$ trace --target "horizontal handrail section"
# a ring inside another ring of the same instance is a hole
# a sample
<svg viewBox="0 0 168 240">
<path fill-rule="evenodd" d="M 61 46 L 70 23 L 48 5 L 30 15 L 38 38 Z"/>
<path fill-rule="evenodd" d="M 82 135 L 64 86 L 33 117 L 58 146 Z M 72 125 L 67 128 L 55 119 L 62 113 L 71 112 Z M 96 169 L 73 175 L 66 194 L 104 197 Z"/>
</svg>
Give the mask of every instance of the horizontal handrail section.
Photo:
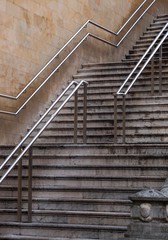
<svg viewBox="0 0 168 240">
<path fill-rule="evenodd" d="M 143 12 L 132 25 L 129 29 L 119 41 L 118 43 L 114 43 L 106 40 L 91 33 L 87 33 L 80 41 L 72 50 L 61 62 L 49 75 L 40 85 L 18 109 L 14 112 L 0 110 L 0 113 L 12 115 L 17 115 L 27 104 L 36 94 L 53 75 L 63 64 L 88 37 L 91 37 L 95 39 L 110 45 L 117 48 L 124 40 L 126 37 L 138 22 L 155 2 L 157 0 L 152 0 L 152 2 L 147 6 Z M 104 31 L 114 35 L 117 36 L 121 33 L 126 26 L 136 14 L 144 5 L 147 1 L 148 0 L 144 0 L 140 5 L 128 19 L 123 25 L 117 32 L 112 31 L 107 28 L 102 26 L 91 20 L 87 20 L 81 27 L 68 41 L 45 65 L 30 81 L 16 96 L 13 96 L 4 94 L 0 94 L 0 97 L 7 98 L 13 100 L 17 100 L 29 87 L 48 66 L 52 63 L 54 59 L 58 57 L 61 52 L 65 49 L 80 32 L 90 24 L 103 30 Z"/>
<path fill-rule="evenodd" d="M 37 139 L 44 131 L 54 118 L 55 118 L 65 105 L 70 99 L 78 90 L 82 85 L 86 86 L 88 83 L 85 81 L 83 80 L 79 82 L 79 83 L 75 81 L 72 81 L 68 86 L 62 93 L 53 103 L 48 109 L 42 116 L 39 120 L 31 129 L 20 142 L 14 149 L 11 153 L 0 166 L 0 170 L 2 170 L 9 162 L 14 156 L 21 147 L 23 147 L 22 151 L 20 153 L 11 165 L 0 178 L 0 184 L 4 180 L 16 165 L 21 159 L 23 156 L 30 148 Z M 31 139 L 30 143 L 27 144 L 27 146 L 22 146 L 32 133 L 42 121 L 51 111 L 55 106 L 62 98 L 73 85 L 75 86 L 75 87 L 69 95 L 68 93 L 68 95 L 63 102 L 57 109 L 49 118 L 42 128 L 40 128 L 39 132 Z M 86 120 L 86 115 L 85 118 Z"/>
</svg>

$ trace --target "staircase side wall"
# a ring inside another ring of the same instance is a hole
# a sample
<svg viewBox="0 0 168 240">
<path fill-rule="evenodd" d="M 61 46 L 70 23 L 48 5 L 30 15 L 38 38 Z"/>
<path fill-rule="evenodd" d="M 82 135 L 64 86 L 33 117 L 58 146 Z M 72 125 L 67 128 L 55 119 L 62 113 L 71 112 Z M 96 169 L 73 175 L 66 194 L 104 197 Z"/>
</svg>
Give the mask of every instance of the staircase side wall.
<svg viewBox="0 0 168 240">
<path fill-rule="evenodd" d="M 118 30 L 130 15 L 142 1 L 126 0 L 110 0 L 56 0 L 0 0 L 0 6 L 1 22 L 0 26 L 1 30 L 0 45 L 0 93 L 12 95 L 16 96 L 17 94 L 41 68 L 72 36 L 86 20 L 90 19 L 114 31 Z M 26 130 L 27 126 L 32 125 L 33 121 L 38 118 L 39 112 L 43 111 L 51 99 L 54 99 L 68 81 L 72 79 L 72 75 L 80 68 L 81 64 L 85 62 L 119 61 L 133 44 L 154 16 L 160 12 L 165 13 L 168 8 L 168 3 L 163 0 L 157 0 L 156 4 L 142 20 L 138 25 L 138 29 L 133 30 L 127 40 L 117 50 L 111 47 L 91 39 L 84 42 L 67 62 L 62 66 L 60 70 L 33 99 L 21 113 L 16 116 L 11 116 L 0 114 L 0 145 L 16 143 L 20 137 Z M 46 74 L 45 72 L 19 100 L 15 101 L 0 98 L 0 109 L 15 112 L 27 97 L 28 98 L 34 89 L 45 79 Z M 112 41 L 117 41 L 108 34 L 104 36 L 101 31 L 96 30 L 96 34 Z M 72 47 L 71 45 L 68 50 L 61 55 L 60 59 L 64 58 L 66 54 Z M 93 32 L 93 28 L 89 25 L 86 31 Z M 47 72 L 49 72 L 57 65 L 53 65 Z M 59 60 L 55 60 L 54 64 L 59 64 Z M 84 31 L 79 37 L 84 36 Z"/>
</svg>

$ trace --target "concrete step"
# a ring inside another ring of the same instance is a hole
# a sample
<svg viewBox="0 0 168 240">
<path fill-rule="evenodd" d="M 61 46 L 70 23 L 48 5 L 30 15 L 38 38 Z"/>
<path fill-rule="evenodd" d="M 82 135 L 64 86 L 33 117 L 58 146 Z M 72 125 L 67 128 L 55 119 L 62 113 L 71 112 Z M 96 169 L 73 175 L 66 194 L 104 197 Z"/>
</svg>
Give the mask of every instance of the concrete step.
<svg viewBox="0 0 168 240">
<path fill-rule="evenodd" d="M 13 232 L 14 232 L 15 235 L 27 235 L 32 237 L 40 234 L 41 237 L 46 237 L 50 236 L 52 238 L 51 239 L 56 236 L 61 238 L 65 238 L 78 239 L 78 238 L 82 239 L 86 238 L 93 239 L 97 238 L 98 239 L 108 239 L 113 238 L 111 239 L 117 240 L 119 236 L 120 238 L 126 232 L 127 228 L 124 226 L 108 226 L 94 225 L 72 224 L 64 224 L 42 223 L 30 223 L 32 224 L 24 223 L 19 223 L 11 222 L 7 223 L 5 222 L 1 222 L 0 227 L 1 234 L 6 234 L 9 230 Z"/>
<path fill-rule="evenodd" d="M 150 31 L 160 31 L 166 23 L 166 21 L 164 22 L 163 23 L 159 25 L 160 24 L 152 24 L 148 27 L 146 28 L 146 32 L 149 32 L 150 34 Z"/>
<path fill-rule="evenodd" d="M 127 133 L 127 134 L 132 135 L 136 135 L 140 134 L 141 135 L 146 134 L 167 136 L 168 132 L 168 130 L 167 126 L 161 126 L 163 127 L 157 126 L 145 126 L 145 123 L 144 125 L 143 122 L 139 126 L 135 125 L 137 123 L 134 123 L 135 127 L 131 126 L 128 127 L 126 123 Z M 44 131 L 42 135 L 38 138 L 40 139 L 45 138 L 54 138 L 54 137 L 59 139 L 61 136 L 64 137 L 68 136 L 73 138 L 74 134 L 74 133 L 73 129 L 66 129 L 62 134 L 62 130 L 58 129 L 53 129 L 52 131 L 48 130 Z M 89 138 L 93 137 L 104 135 L 104 136 L 108 136 L 113 135 L 113 132 L 114 128 L 112 127 L 97 127 L 94 129 L 87 129 L 87 137 Z M 83 129 L 78 129 L 78 136 L 79 138 L 83 136 Z M 122 122 L 118 128 L 121 132 L 122 130 Z M 34 135 L 35 137 L 35 132 Z"/>
<path fill-rule="evenodd" d="M 80 224 L 95 225 L 110 226 L 112 225 L 117 226 L 121 225 L 125 226 L 129 224 L 130 222 L 130 213 L 124 212 L 101 212 L 95 211 L 97 212 L 87 211 L 75 211 L 47 210 L 33 210 L 32 213 L 32 222 L 37 223 L 42 223 L 69 224 Z M 17 221 L 17 210 L 11 209 L 1 209 L 0 211 L 1 217 L 1 221 L 6 222 L 4 221 L 9 221 L 9 214 L 10 216 L 10 221 L 14 221 L 13 222 Z M 23 215 L 23 222 L 25 222 L 27 218 L 27 211 L 23 210 L 22 209 Z"/>
<path fill-rule="evenodd" d="M 132 54 L 132 52 L 125 56 L 127 60 L 128 59 L 138 59 L 140 60 L 143 55 L 145 52 L 146 51 L 138 51 L 140 50 L 136 51 L 135 53 L 135 50 Z M 163 51 L 162 59 L 167 60 L 168 49 L 167 51 L 166 47 Z M 159 59 L 159 51 L 157 51 L 154 56 L 154 58 Z M 145 58 L 145 59 L 149 57 L 151 53 L 151 52 L 147 54 Z"/>
<path fill-rule="evenodd" d="M 37 186 L 33 187 L 33 197 L 36 198 L 47 198 L 49 195 L 51 199 L 62 198 L 75 198 L 80 199 L 78 198 L 89 199 L 120 199 L 127 200 L 130 195 L 139 191 L 142 190 L 142 183 L 140 188 L 131 187 L 131 185 L 127 190 L 124 186 L 123 188 L 118 186 L 114 187 L 96 187 L 87 185 L 87 187 L 56 186 L 52 185 L 52 186 L 45 185 L 41 186 Z M 5 185 L 1 185 L 2 193 L 1 197 L 17 197 L 17 187 L 13 186 Z M 27 188 L 26 186 L 22 188 L 23 190 L 23 197 L 27 197 Z M 163 182 L 161 179 L 159 183 L 155 181 L 155 185 L 152 186 L 158 188 L 158 184 L 160 188 Z M 148 182 L 144 183 L 144 188 L 148 187 Z M 149 187 L 151 187 L 150 184 L 149 182 Z"/>
<path fill-rule="evenodd" d="M 133 93 L 130 92 L 126 97 L 126 102 L 128 105 L 135 104 L 160 104 L 164 103 L 163 104 L 168 102 L 168 93 L 165 92 L 160 95 L 154 95 L 148 94 L 150 95 L 145 96 L 145 98 L 142 98 L 142 95 L 138 95 L 133 96 Z M 113 106 L 114 96 L 114 95 L 109 92 L 109 95 L 106 94 L 106 98 L 105 96 L 104 99 L 97 99 L 96 95 L 92 94 L 92 99 L 88 99 L 87 101 L 87 105 L 88 107 L 93 106 Z M 72 98 L 65 107 L 65 109 L 71 107 L 71 108 L 74 107 L 74 102 Z M 80 107 L 84 106 L 83 105 L 83 100 L 82 95 L 79 94 L 78 105 Z M 118 97 L 118 99 L 117 101 L 119 106 L 122 102 L 122 97 Z M 107 83 L 107 89 L 111 87 L 111 85 Z M 101 86 L 101 82 L 98 82 L 98 88 Z M 135 86 L 139 84 L 138 80 L 135 84 Z M 148 84 L 148 79 L 146 79 L 146 84 Z M 155 87 L 155 91 L 157 87 L 157 85 L 156 84 Z M 162 79 L 165 81 L 166 79 L 167 78 Z M 95 88 L 93 85 L 93 89 Z M 59 102 L 62 103 L 62 101 Z M 96 84 L 97 86 L 97 83 L 95 83 Z M 155 80 L 157 80 L 156 78 Z M 164 84 L 163 86 L 165 86 Z M 141 81 L 140 82 L 141 84 Z M 103 91 L 102 92 L 103 94 Z"/>
<path fill-rule="evenodd" d="M 168 14 L 159 14 L 155 20 L 162 19 L 168 19 Z"/>
<path fill-rule="evenodd" d="M 129 71 L 129 72 L 133 69 L 134 65 L 132 62 L 132 64 L 126 63 L 122 63 L 124 64 L 120 64 L 120 66 L 116 67 L 115 65 L 111 66 L 97 67 L 99 66 L 92 68 L 94 67 L 90 68 L 86 68 L 86 67 L 79 70 L 78 71 L 77 73 L 79 74 L 88 73 L 95 73 L 99 72 L 101 73 L 108 72 L 112 72 L 116 73 L 118 72 L 120 73 Z M 149 69 L 151 68 L 147 66 L 146 70 L 147 69 Z M 143 50 L 144 49 L 140 50 L 143 51 Z"/>
<path fill-rule="evenodd" d="M 67 187 L 76 188 L 78 187 L 83 188 L 87 188 L 88 185 L 93 188 L 97 187 L 97 188 L 101 186 L 105 188 L 111 187 L 118 188 L 116 187 L 125 188 L 134 187 L 143 189 L 148 187 L 149 188 L 155 187 L 156 188 L 160 188 L 161 186 L 164 182 L 167 176 L 166 171 L 161 171 L 162 175 L 163 176 L 153 176 L 155 175 L 150 176 L 146 176 L 144 172 L 141 176 L 138 176 L 140 174 L 138 170 L 138 175 L 136 176 L 130 171 L 127 171 L 127 176 L 130 172 L 130 177 L 126 176 L 126 177 L 119 174 L 117 177 L 113 176 L 112 177 L 108 176 L 107 177 L 103 176 L 81 176 L 77 175 L 78 171 L 75 176 L 57 176 L 53 175 L 45 176 L 41 176 L 37 175 L 33 176 L 33 191 L 46 185 L 50 188 L 51 187 L 52 188 L 53 186 L 58 187 L 62 187 L 69 188 Z M 10 186 L 12 186 L 15 182 L 15 185 L 17 185 L 17 181 L 16 177 L 8 177 L 8 179 L 4 182 Z M 23 182 L 26 187 L 27 177 L 26 180 L 23 176 Z M 2 185 L 1 190 L 5 187 Z M 56 194 L 56 192 L 54 193 L 52 194 Z"/>
<path fill-rule="evenodd" d="M 145 103 L 144 104 L 142 100 L 140 103 L 136 101 L 134 103 L 133 101 L 129 102 L 128 100 L 128 103 L 126 98 L 126 108 L 129 115 L 132 111 L 134 113 L 137 111 L 144 113 L 145 112 L 158 112 L 156 111 L 163 113 L 167 111 L 167 109 L 168 99 L 161 103 L 155 103 L 147 102 L 147 99 Z M 88 105 L 87 108 L 87 113 L 89 114 L 93 113 L 92 114 L 105 111 L 104 112 L 104 113 L 108 112 L 112 112 L 113 114 L 114 108 L 114 107 L 111 102 L 111 105 L 105 104 L 106 102 L 103 104 L 98 105 L 96 101 L 95 106 Z M 74 112 L 74 107 L 71 105 L 69 105 L 61 111 L 61 114 L 68 114 L 69 116 L 70 112 L 73 116 Z M 84 106 L 80 105 L 78 107 L 78 114 L 83 114 L 83 107 Z M 118 102 L 118 112 L 121 112 L 122 105 L 122 101 Z M 50 116 L 57 110 L 55 109 L 53 109 L 49 115 Z"/>
<path fill-rule="evenodd" d="M 10 235 L 6 234 L 4 235 L 0 235 L 0 239 L 3 240 L 69 240 L 69 238 L 62 238 L 62 237 L 60 238 L 51 237 L 49 239 L 47 235 L 47 237 L 33 236 L 22 235 L 8 234 Z M 89 239 L 87 238 L 88 239 L 84 238 L 74 238 L 77 240 L 90 240 L 90 237 Z M 99 240 L 97 239 L 96 239 L 94 240 Z"/>
<path fill-rule="evenodd" d="M 142 48 L 139 47 L 137 48 L 133 48 L 133 49 L 129 51 L 129 53 L 132 57 L 132 54 L 138 54 L 139 53 L 144 54 L 146 52 L 146 48 L 144 47 L 145 48 L 140 47 Z M 168 50 L 168 46 L 167 45 L 163 45 L 162 47 L 163 53 L 162 51 L 163 57 L 166 53 L 167 55 Z M 158 52 L 157 53 L 158 55 Z"/>
<path fill-rule="evenodd" d="M 117 211 L 117 212 L 121 211 L 130 212 L 131 202 L 130 200 L 110 199 L 86 199 L 62 198 L 58 198 L 52 199 L 48 198 L 33 198 L 33 209 L 36 210 L 54 210 L 75 211 L 92 211 L 97 212 L 95 211 L 102 212 L 113 212 Z M 0 205 L 1 209 L 17 209 L 17 198 L 13 197 L 8 198 L 4 197 L 0 197 Z M 27 200 L 28 199 L 24 198 L 22 207 L 23 209 L 27 209 Z"/>
<path fill-rule="evenodd" d="M 168 139 L 168 135 L 166 134 L 158 134 L 160 133 L 153 135 L 149 134 L 143 135 L 145 134 L 137 134 L 135 135 L 126 133 L 126 142 L 129 143 L 134 143 L 132 142 L 139 143 L 150 143 L 154 144 L 161 143 L 167 143 Z M 74 141 L 73 136 L 70 136 L 66 135 L 64 136 L 60 136 L 58 137 L 52 136 L 44 137 L 46 136 L 39 138 L 36 142 L 39 144 L 62 144 L 66 143 L 69 144 L 73 144 Z M 99 134 L 91 135 L 87 134 L 87 143 L 90 144 L 97 144 L 114 143 L 114 138 L 113 134 L 107 134 L 104 136 L 103 137 L 101 133 L 97 133 Z M 118 143 L 122 143 L 123 135 L 119 133 L 118 134 L 118 139 L 119 139 Z M 80 144 L 84 143 L 83 142 L 83 137 L 79 136 L 78 137 L 77 142 Z"/>
<path fill-rule="evenodd" d="M 99 165 L 94 163 L 93 165 L 91 164 L 85 164 L 75 165 L 69 166 L 70 162 L 68 165 L 62 165 L 58 166 L 54 164 L 47 165 L 37 164 L 34 161 L 33 168 L 33 178 L 38 178 L 42 177 L 43 178 L 47 176 L 52 178 L 56 178 L 60 179 L 66 177 L 68 178 L 73 177 L 80 178 L 78 177 L 89 178 L 93 178 L 93 180 L 97 178 L 102 178 L 107 179 L 119 177 L 128 177 L 128 179 L 131 175 L 132 177 L 147 176 L 160 176 L 165 175 L 167 169 L 166 165 L 158 166 L 153 166 L 147 165 L 146 168 L 140 165 L 124 165 L 124 161 L 124 160 L 118 158 L 118 162 L 119 160 L 123 162 L 123 166 L 119 165 L 114 165 L 112 161 L 111 164 L 104 164 L 106 163 Z M 17 168 L 12 171 L 12 172 L 8 178 L 12 180 L 17 178 Z M 23 166 L 23 170 L 22 174 L 24 179 L 27 179 L 27 174 L 28 168 L 27 164 Z M 47 162 L 47 155 L 46 158 L 42 157 L 43 161 Z M 95 159 L 92 160 L 92 156 L 90 156 L 90 161 L 95 161 L 93 160 Z M 103 162 L 103 157 L 103 155 L 101 158 Z M 160 170 L 161 171 L 157 172 L 157 167 L 159 171 Z M 105 160 L 107 156 L 104 156 Z M 123 156 L 123 159 L 125 159 L 125 156 Z M 71 163 L 72 161 L 69 160 Z M 68 161 L 68 157 L 67 160 Z"/>
<path fill-rule="evenodd" d="M 151 143 L 155 144 L 153 143 L 157 144 L 158 142 L 161 143 L 166 143 L 168 140 L 168 136 L 163 134 L 159 134 L 155 135 L 147 134 L 145 136 L 141 134 L 137 134 L 133 137 L 132 135 L 128 135 L 127 133 L 126 138 L 126 143 L 133 143 L 131 142 L 140 143 Z M 120 139 L 119 142 L 122 142 L 122 139 Z M 122 134 L 120 137 L 122 138 Z"/>
<path fill-rule="evenodd" d="M 133 169 L 138 170 L 142 173 L 142 172 L 147 171 L 147 172 L 153 170 L 154 172 L 157 168 L 165 171 L 167 167 L 166 162 L 166 153 L 161 153 L 154 156 L 151 154 L 142 154 L 140 155 L 135 153 L 131 154 L 117 153 L 112 154 L 107 152 L 101 154 L 97 153 L 96 148 L 94 154 L 89 153 L 84 155 L 82 149 L 78 152 L 74 152 L 72 151 L 70 155 L 60 151 L 59 153 L 56 152 L 52 153 L 44 152 L 44 154 L 39 154 L 42 152 L 34 153 L 33 156 L 33 165 L 34 169 L 40 169 L 45 167 L 46 165 L 48 169 L 53 167 L 60 169 L 79 168 L 90 169 L 94 168 L 102 169 L 104 168 L 117 169 L 121 170 L 125 168 L 127 170 Z M 26 171 L 28 166 L 27 162 L 28 154 L 23 159 L 23 170 Z M 84 147 L 85 151 L 88 149 Z M 159 161 L 159 166 L 158 164 Z"/>
<path fill-rule="evenodd" d="M 162 27 L 158 30 L 153 30 L 144 32 L 142 36 L 141 35 L 140 39 L 149 38 L 153 38 L 154 36 L 154 38 L 159 34 L 162 29 Z M 160 38 L 159 38 L 160 40 L 162 36 L 163 37 L 166 32 L 166 30 L 164 31 L 163 32 Z"/>
<path fill-rule="evenodd" d="M 128 108 L 127 107 L 126 114 L 126 119 L 131 120 L 139 119 L 140 116 L 141 118 L 142 119 L 147 120 L 151 119 L 152 120 L 158 120 L 162 119 L 160 120 L 167 119 L 165 118 L 167 114 L 167 109 L 163 111 L 154 107 L 153 108 L 149 108 L 149 112 L 147 108 L 147 107 L 142 110 L 140 106 L 139 108 L 138 106 L 131 110 L 130 111 L 131 107 L 129 108 L 130 112 L 128 112 Z M 104 121 L 104 119 L 111 119 L 113 125 L 113 121 L 114 113 L 113 108 L 110 112 L 109 110 L 105 111 L 98 109 L 98 111 L 92 112 L 93 111 L 87 112 L 87 118 L 90 122 L 90 120 L 94 120 L 96 121 L 98 119 Z M 74 115 L 72 112 L 64 111 L 57 118 L 58 121 L 65 121 L 69 119 L 69 122 L 71 118 L 71 122 L 72 121 L 74 117 Z M 120 108 L 118 111 L 118 120 L 120 121 L 122 118 L 122 111 Z M 79 111 L 78 118 L 80 122 L 83 118 L 83 114 L 82 112 L 80 113 Z M 56 118 L 54 122 L 55 124 L 56 122 Z M 48 118 L 47 116 L 46 121 Z"/>
<path fill-rule="evenodd" d="M 139 39 L 134 46 L 133 45 L 132 49 L 138 50 L 138 49 L 146 51 L 148 48 L 150 44 L 151 43 L 153 43 L 151 41 L 147 42 L 149 41 L 146 42 L 142 41 L 142 43 Z M 163 43 L 163 47 L 164 46 L 168 45 L 165 43 L 167 42 Z"/>
<path fill-rule="evenodd" d="M 92 71 L 96 70 L 94 71 L 101 69 L 112 69 L 116 70 L 121 68 L 122 69 L 127 66 L 131 68 L 132 67 L 135 65 L 135 62 L 130 61 L 132 62 L 123 63 L 120 61 L 121 62 L 116 62 L 110 61 L 112 62 L 96 63 L 83 63 L 81 68 L 79 69 L 78 70 L 78 71 L 83 70 L 83 71 L 85 70 Z"/>
<path fill-rule="evenodd" d="M 140 39 L 136 41 L 136 45 L 137 45 L 141 44 L 139 45 L 144 44 L 150 45 L 153 41 L 155 37 L 154 36 L 149 38 L 149 37 L 142 36 L 141 38 L 140 36 Z M 157 43 L 160 41 L 158 40 L 155 42 Z M 167 42 L 167 40 L 164 41 Z"/>
<path fill-rule="evenodd" d="M 104 62 L 100 63 L 83 63 L 82 65 L 82 69 L 90 69 L 94 68 L 92 69 L 103 68 L 111 68 L 109 67 L 116 68 L 114 67 L 118 68 L 123 66 L 124 65 L 120 62 Z M 135 63 L 130 62 L 132 63 L 126 63 L 131 66 Z"/>
<path fill-rule="evenodd" d="M 106 77 L 104 78 L 108 77 L 116 79 L 120 77 L 125 78 L 129 75 L 130 71 L 125 70 L 122 74 L 122 72 L 116 72 L 116 73 L 112 71 L 111 72 L 109 71 L 101 73 L 97 72 L 95 73 L 97 74 L 93 73 L 85 73 L 87 74 L 82 73 L 77 75 L 74 75 L 73 77 L 75 80 L 84 79 L 82 80 L 87 79 L 93 79 L 101 77 L 101 78 Z M 149 69 L 145 69 L 141 75 L 142 76 L 146 76 L 151 75 L 151 72 L 150 67 Z M 168 73 L 166 68 L 164 71 L 163 69 L 163 76 Z M 141 56 L 141 54 L 135 54 L 134 56 L 135 58 L 137 58 Z M 133 57 L 133 56 L 132 56 L 128 55 L 129 58 Z M 159 71 L 156 71 L 156 73 L 159 73 Z M 134 73 L 137 74 L 137 73 L 138 72 Z"/>
<path fill-rule="evenodd" d="M 51 144 L 47 143 L 49 144 L 34 144 L 33 149 L 33 154 L 37 155 L 40 154 L 41 156 L 47 154 L 54 155 L 58 156 L 62 154 L 69 154 L 69 156 L 73 156 L 78 154 L 79 157 L 83 157 L 87 158 L 88 154 L 92 155 L 96 154 L 101 156 L 105 154 L 110 156 L 111 157 L 112 156 L 108 154 L 129 154 L 150 155 L 154 157 L 163 155 L 164 158 L 168 152 L 168 144 L 158 144 L 160 143 L 154 144 L 123 144 L 107 144 L 109 143 L 103 144 Z"/>
</svg>

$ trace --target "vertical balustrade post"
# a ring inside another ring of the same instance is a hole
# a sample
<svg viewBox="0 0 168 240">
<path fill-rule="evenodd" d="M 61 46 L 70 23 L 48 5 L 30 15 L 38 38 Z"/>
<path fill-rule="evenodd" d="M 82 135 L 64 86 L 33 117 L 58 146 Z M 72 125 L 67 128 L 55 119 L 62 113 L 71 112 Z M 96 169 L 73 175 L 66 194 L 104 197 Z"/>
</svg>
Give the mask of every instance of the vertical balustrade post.
<svg viewBox="0 0 168 240">
<path fill-rule="evenodd" d="M 78 118 L 78 91 L 76 91 L 74 97 L 74 141 L 75 145 L 77 142 L 77 132 Z"/>
<path fill-rule="evenodd" d="M 84 93 L 83 106 L 83 143 L 85 143 L 86 145 L 87 141 L 87 83 L 84 83 L 84 91 L 83 95 Z"/>
<path fill-rule="evenodd" d="M 32 222 L 32 163 L 33 155 L 33 151 L 32 147 L 30 147 L 29 152 L 29 158 L 28 162 L 29 160 L 28 165 L 29 163 L 28 170 L 28 222 Z"/>
<path fill-rule="evenodd" d="M 18 164 L 18 201 L 17 199 L 18 210 L 17 214 L 18 222 L 21 222 L 22 220 L 22 160 L 21 158 Z M 22 151 L 22 148 L 19 149 L 19 155 Z"/>
<path fill-rule="evenodd" d="M 125 100 L 126 96 L 124 94 L 123 96 L 123 100 L 122 98 L 123 102 L 122 111 L 123 114 L 122 119 L 122 124 L 123 126 L 122 125 L 123 129 L 123 143 L 125 143 L 126 133 L 126 105 Z"/>
<path fill-rule="evenodd" d="M 163 59 L 162 45 L 161 45 L 159 49 L 159 95 L 163 94 L 162 93 L 162 57 Z"/>
<path fill-rule="evenodd" d="M 117 94 L 114 94 L 114 143 L 117 143 Z"/>
<path fill-rule="evenodd" d="M 154 95 L 154 57 L 153 55 L 151 62 L 151 95 Z M 152 47 L 152 49 L 153 49 L 153 48 Z"/>
</svg>

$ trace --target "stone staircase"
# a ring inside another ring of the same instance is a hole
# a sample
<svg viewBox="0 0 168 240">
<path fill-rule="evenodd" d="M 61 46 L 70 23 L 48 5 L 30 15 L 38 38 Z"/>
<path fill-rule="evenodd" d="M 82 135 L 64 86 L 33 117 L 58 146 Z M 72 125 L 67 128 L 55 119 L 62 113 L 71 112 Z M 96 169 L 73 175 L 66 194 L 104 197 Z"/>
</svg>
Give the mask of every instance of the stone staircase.
<svg viewBox="0 0 168 240">
<path fill-rule="evenodd" d="M 33 202 L 32 223 L 27 223 L 27 154 L 23 159 L 23 223 L 17 222 L 17 167 L 1 185 L 0 206 L 0 239 L 59 240 L 78 239 L 82 240 L 101 239 L 121 240 L 123 237 L 131 218 L 130 214 L 131 202 L 128 197 L 137 191 L 150 187 L 159 188 L 167 177 L 168 133 L 168 85 L 167 81 L 168 73 L 168 43 L 163 44 L 163 94 L 158 96 L 158 59 L 155 60 L 155 96 L 151 96 L 151 69 L 150 64 L 142 73 L 126 100 L 126 143 L 122 144 L 121 113 L 121 101 L 119 101 L 118 123 L 119 125 L 118 142 L 114 143 L 113 117 L 114 113 L 114 99 L 113 94 L 116 92 L 159 31 L 168 20 L 168 15 L 161 15 L 154 21 L 121 62 L 96 64 L 85 64 L 74 77 L 75 80 L 88 80 L 87 140 L 87 144 L 82 144 L 82 119 L 83 107 L 82 103 L 83 95 L 79 90 L 79 119 L 78 144 L 73 144 L 74 117 L 73 113 L 74 103 L 72 98 L 63 110 L 39 138 L 33 148 Z M 5 146 L 0 148 L 0 163 L 10 153 L 12 146 Z"/>
</svg>

